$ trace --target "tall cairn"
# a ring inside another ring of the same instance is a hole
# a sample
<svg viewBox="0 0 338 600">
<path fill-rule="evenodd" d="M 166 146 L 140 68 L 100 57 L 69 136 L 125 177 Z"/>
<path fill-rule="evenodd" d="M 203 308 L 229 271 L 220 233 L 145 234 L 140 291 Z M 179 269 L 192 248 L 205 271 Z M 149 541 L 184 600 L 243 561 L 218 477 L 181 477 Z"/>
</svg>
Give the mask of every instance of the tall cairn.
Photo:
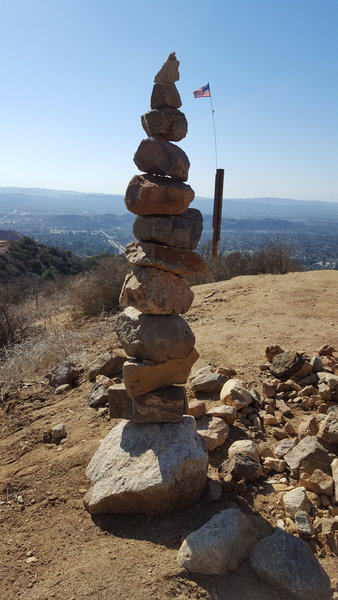
<svg viewBox="0 0 338 600">
<path fill-rule="evenodd" d="M 151 110 L 141 117 L 141 123 L 148 137 L 141 142 L 134 156 L 134 162 L 142 173 L 133 177 L 126 190 L 125 201 L 128 210 L 136 214 L 133 230 L 136 241 L 126 245 L 126 257 L 133 270 L 126 277 L 119 300 L 124 309 L 117 319 L 116 332 L 122 346 L 129 358 L 123 365 L 124 384 L 109 387 L 110 418 L 128 419 L 111 431 L 86 469 L 93 485 L 85 500 L 85 505 L 92 514 L 107 512 L 164 512 L 186 506 L 198 500 L 205 483 L 208 457 L 202 441 L 196 432 L 195 420 L 187 415 L 187 399 L 185 387 L 191 368 L 199 356 L 195 348 L 195 337 L 187 322 L 180 316 L 189 310 L 194 296 L 185 278 L 205 272 L 206 263 L 195 250 L 202 232 L 202 214 L 196 209 L 188 208 L 195 194 L 187 182 L 190 162 L 182 149 L 171 142 L 178 142 L 187 135 L 187 119 L 179 109 L 181 101 L 175 82 L 179 80 L 178 61 L 172 52 L 155 77 L 151 100 Z M 150 484 L 143 454 L 151 449 L 157 461 L 158 482 Z M 137 485 L 143 492 L 136 499 L 130 469 L 139 469 Z M 158 446 L 159 433 L 166 453 L 164 459 Z M 128 439 L 133 447 L 133 464 L 131 468 Z M 97 469 L 99 455 L 105 466 Z M 116 459 L 122 453 L 123 467 Z M 114 463 L 119 472 L 114 479 Z M 135 451 L 138 438 L 142 446 Z M 99 490 L 100 481 L 104 490 L 103 495 Z M 112 453 L 110 465 L 108 446 Z M 124 482 L 121 490 L 121 477 Z"/>
</svg>

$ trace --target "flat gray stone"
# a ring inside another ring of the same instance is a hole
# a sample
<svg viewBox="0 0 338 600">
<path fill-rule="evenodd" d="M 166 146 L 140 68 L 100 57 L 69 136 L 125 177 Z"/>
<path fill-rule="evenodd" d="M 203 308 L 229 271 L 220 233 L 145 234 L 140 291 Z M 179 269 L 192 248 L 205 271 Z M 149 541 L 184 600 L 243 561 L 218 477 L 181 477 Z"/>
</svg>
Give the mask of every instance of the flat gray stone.
<svg viewBox="0 0 338 600">
<path fill-rule="evenodd" d="M 158 137 L 153 137 L 142 140 L 134 156 L 134 161 L 139 170 L 149 174 L 167 176 L 171 177 L 175 180 L 185 182 L 188 178 L 188 173 L 190 165 L 189 159 L 183 150 L 174 144 Z"/>
<path fill-rule="evenodd" d="M 91 366 L 89 370 L 88 377 L 90 381 L 95 379 L 98 375 L 112 376 L 118 374 L 122 369 L 124 363 L 127 357 L 120 354 L 116 354 L 108 352 L 102 353 L 104 354 L 99 355 L 95 362 Z"/>
<path fill-rule="evenodd" d="M 205 485 L 207 477 L 208 454 L 203 441 L 197 434 L 194 417 L 185 416 L 181 424 L 144 424 L 122 421 L 104 438 L 86 470 L 86 474 L 91 481 L 91 487 L 84 499 L 85 506 L 90 513 L 95 515 L 107 513 L 163 513 L 184 508 L 198 501 Z"/>
<path fill-rule="evenodd" d="M 50 386 L 57 388 L 62 385 L 71 384 L 78 375 L 78 371 L 73 363 L 66 361 L 64 361 L 48 372 L 46 376 L 48 380 Z"/>
<path fill-rule="evenodd" d="M 215 371 L 211 366 L 207 365 L 195 370 L 192 374 L 189 380 L 189 386 L 193 392 L 216 393 L 220 392 L 224 384 L 229 378 L 225 375 Z"/>
<path fill-rule="evenodd" d="M 204 273 L 207 268 L 207 263 L 198 253 L 190 250 L 175 248 L 158 244 L 152 244 L 145 242 L 132 242 L 126 245 L 125 251 L 128 262 L 134 266 L 155 267 L 178 274 L 185 277 L 189 277 Z"/>
<path fill-rule="evenodd" d="M 304 541 L 287 533 L 278 527 L 273 534 L 260 540 L 255 546 L 250 559 L 252 565 L 258 576 L 279 589 L 290 597 L 300 600 L 327 600 L 330 596 L 330 582 L 329 578 L 314 556 L 308 544 Z"/>
<path fill-rule="evenodd" d="M 102 406 L 104 406 L 108 401 L 108 395 L 107 388 L 102 385 L 98 385 L 96 384 L 91 391 L 88 399 L 88 403 L 90 407 L 95 408 Z"/>
<path fill-rule="evenodd" d="M 133 228 L 134 235 L 139 241 L 159 243 L 165 245 L 193 250 L 196 248 L 200 239 L 203 227 L 203 218 L 201 212 L 195 208 L 191 208 L 179 215 L 160 215 L 138 216 L 135 220 Z"/>
<path fill-rule="evenodd" d="M 195 344 L 195 337 L 191 329 L 186 321 L 178 315 L 155 315 L 145 314 L 130 306 L 117 316 L 115 326 L 115 330 L 121 345 L 127 354 L 139 360 L 146 359 L 155 362 L 160 363 L 170 359 L 184 358 L 189 355 Z"/>
<path fill-rule="evenodd" d="M 305 361 L 303 356 L 296 352 L 283 352 L 278 354 L 274 357 L 270 366 L 270 371 L 275 377 L 280 378 L 289 378 L 293 374 L 300 370 L 303 365 Z"/>
<path fill-rule="evenodd" d="M 187 135 L 188 125 L 185 115 L 177 109 L 173 108 L 163 108 L 159 109 L 154 109 L 142 115 L 141 120 L 142 126 L 149 137 L 159 136 L 169 141 L 180 141 Z"/>
</svg>

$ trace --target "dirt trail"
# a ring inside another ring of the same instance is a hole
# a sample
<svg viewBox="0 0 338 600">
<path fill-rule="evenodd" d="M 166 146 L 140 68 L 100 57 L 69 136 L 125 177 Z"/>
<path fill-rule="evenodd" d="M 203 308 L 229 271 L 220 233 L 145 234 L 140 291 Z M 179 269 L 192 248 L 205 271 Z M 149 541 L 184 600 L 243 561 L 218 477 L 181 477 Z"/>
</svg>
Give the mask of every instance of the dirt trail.
<svg viewBox="0 0 338 600">
<path fill-rule="evenodd" d="M 204 523 L 219 510 L 236 505 L 242 508 L 263 530 L 276 502 L 276 494 L 263 485 L 258 489 L 248 489 L 248 494 L 242 498 L 224 493 L 220 501 L 208 504 L 203 501 L 187 510 L 159 517 L 135 516 L 116 516 L 92 519 L 83 507 L 82 498 L 88 486 L 84 471 L 100 440 L 110 430 L 112 423 L 87 406 L 87 398 L 91 385 L 83 376 L 78 387 L 60 398 L 47 386 L 32 381 L 32 386 L 18 388 L 0 410 L 0 571 L 0 598 L 31 600 L 80 600 L 84 599 L 155 600 L 175 599 L 180 600 L 289 600 L 257 579 L 247 563 L 229 577 L 190 577 L 176 565 L 177 550 L 184 536 Z M 338 346 L 338 271 L 322 271 L 278 276 L 239 277 L 229 281 L 195 287 L 195 302 L 187 317 L 196 336 L 196 345 L 200 353 L 199 365 L 211 362 L 217 365 L 234 367 L 245 382 L 258 388 L 264 375 L 259 371 L 259 364 L 265 361 L 264 350 L 268 344 L 278 344 L 285 349 L 310 352 L 327 342 Z M 67 426 L 67 443 L 59 446 L 47 443 L 45 435 L 50 426 L 62 422 Z M 232 428 L 231 435 L 226 445 L 211 455 L 211 471 L 226 457 L 228 445 L 237 437 L 245 437 L 245 430 L 237 426 Z M 335 582 L 336 557 L 321 557 L 321 561 Z M 17 502 L 18 495 L 23 497 L 23 505 Z M 27 563 L 32 556 L 38 560 Z M 97 340 L 101 352 L 102 340 Z M 105 326 L 111 327 L 110 319 Z"/>
</svg>

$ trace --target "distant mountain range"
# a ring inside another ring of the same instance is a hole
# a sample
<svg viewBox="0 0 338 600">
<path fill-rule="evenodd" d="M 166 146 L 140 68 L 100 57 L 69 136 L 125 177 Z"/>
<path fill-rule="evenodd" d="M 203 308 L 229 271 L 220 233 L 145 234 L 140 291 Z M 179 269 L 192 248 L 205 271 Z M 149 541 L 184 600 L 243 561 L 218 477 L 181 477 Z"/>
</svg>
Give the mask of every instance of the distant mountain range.
<svg viewBox="0 0 338 600">
<path fill-rule="evenodd" d="M 127 213 L 122 195 L 105 194 L 31 188 L 0 187 L 0 213 L 7 214 L 13 211 L 42 214 L 89 214 L 95 215 L 106 213 L 122 215 Z M 281 218 L 304 219 L 310 218 L 323 219 L 338 219 L 338 202 L 303 201 L 285 198 L 264 197 L 266 198 L 224 198 L 223 203 L 223 217 L 239 219 L 246 218 Z M 209 198 L 196 197 L 193 203 L 193 207 L 198 208 L 205 216 L 213 213 L 213 199 Z"/>
</svg>

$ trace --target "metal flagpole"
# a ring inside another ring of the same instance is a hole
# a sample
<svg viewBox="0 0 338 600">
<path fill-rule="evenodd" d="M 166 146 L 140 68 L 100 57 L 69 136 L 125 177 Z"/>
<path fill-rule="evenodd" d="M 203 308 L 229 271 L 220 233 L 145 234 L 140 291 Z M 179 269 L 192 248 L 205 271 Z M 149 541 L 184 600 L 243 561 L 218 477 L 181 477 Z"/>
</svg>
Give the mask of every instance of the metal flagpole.
<svg viewBox="0 0 338 600">
<path fill-rule="evenodd" d="M 216 169 L 214 198 L 213 217 L 213 228 L 212 251 L 212 258 L 216 258 L 218 251 L 218 243 L 220 239 L 221 226 L 222 210 L 223 189 L 224 173 L 224 169 L 217 169 L 217 145 L 214 112 L 209 82 L 207 85 L 197 89 L 193 93 L 195 98 L 210 97 L 210 102 L 212 114 L 214 136 L 215 152 Z"/>
<path fill-rule="evenodd" d="M 216 129 L 215 124 L 214 111 L 215 113 L 213 106 L 211 93 L 210 84 L 208 83 L 210 94 L 209 99 L 210 97 L 210 101 L 212 116 L 213 126 L 214 136 L 215 156 L 216 172 L 217 170 L 217 161 L 218 163 L 217 156 L 217 148 Z"/>
<path fill-rule="evenodd" d="M 212 251 L 212 258 L 215 259 L 218 253 L 218 242 L 220 241 L 221 233 L 222 206 L 223 196 L 224 169 L 218 169 L 217 166 L 218 162 L 217 153 L 217 144 L 214 112 L 210 87 L 210 84 L 208 83 L 210 94 L 210 102 L 212 115 L 214 136 L 216 170 L 215 179 L 214 201 L 213 214 L 213 228 Z"/>
</svg>

